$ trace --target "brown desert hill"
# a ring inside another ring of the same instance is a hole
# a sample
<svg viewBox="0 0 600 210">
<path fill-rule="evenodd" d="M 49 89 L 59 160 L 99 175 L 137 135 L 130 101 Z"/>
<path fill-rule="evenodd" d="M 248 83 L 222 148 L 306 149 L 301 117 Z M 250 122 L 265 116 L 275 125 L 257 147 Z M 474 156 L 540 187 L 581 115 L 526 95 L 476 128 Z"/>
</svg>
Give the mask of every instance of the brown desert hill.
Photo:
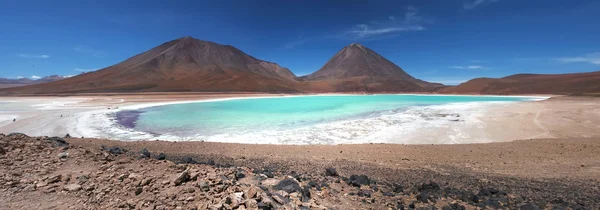
<svg viewBox="0 0 600 210">
<path fill-rule="evenodd" d="M 595 72 L 560 74 L 517 74 L 501 78 L 478 78 L 470 80 L 457 86 L 444 88 L 438 91 L 441 93 L 457 94 L 579 94 L 600 93 L 600 71 Z"/>
<path fill-rule="evenodd" d="M 27 78 L 12 79 L 4 78 L 0 78 L 0 88 L 4 88 L 17 87 L 36 84 L 40 84 L 50 82 L 61 80 L 66 78 L 68 77 L 56 75 L 49 75 L 51 76 L 46 76 L 36 80 L 34 80 Z"/>
<path fill-rule="evenodd" d="M 411 76 L 398 66 L 372 50 L 360 44 L 354 43 L 345 47 L 336 54 L 320 69 L 316 72 L 301 78 L 301 79 L 310 83 L 309 87 L 314 91 L 320 89 L 339 92 L 352 92 L 356 91 L 377 92 L 422 92 L 431 91 L 443 87 L 443 84 L 430 83 L 417 79 Z"/>
<path fill-rule="evenodd" d="M 288 69 L 273 63 L 257 59 L 230 45 L 223 45 L 212 42 L 199 40 L 191 37 L 183 37 L 162 44 L 145 52 L 132 57 L 118 64 L 93 72 L 83 74 L 55 82 L 23 87 L 11 88 L 3 90 L 4 94 L 39 94 L 95 92 L 154 92 L 177 91 L 196 91 L 200 92 L 209 91 L 213 92 L 226 91 L 277 92 L 296 92 L 296 76 Z"/>
</svg>

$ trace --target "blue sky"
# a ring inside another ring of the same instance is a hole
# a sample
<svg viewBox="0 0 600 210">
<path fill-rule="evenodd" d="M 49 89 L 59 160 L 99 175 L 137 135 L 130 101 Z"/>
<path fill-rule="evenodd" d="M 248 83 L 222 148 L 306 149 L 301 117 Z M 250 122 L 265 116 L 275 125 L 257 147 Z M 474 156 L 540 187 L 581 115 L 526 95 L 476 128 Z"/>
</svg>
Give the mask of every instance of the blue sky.
<svg viewBox="0 0 600 210">
<path fill-rule="evenodd" d="M 31 77 L 51 75 L 75 75 L 82 71 L 89 71 L 109 66 L 170 40 L 189 35 L 199 39 L 232 45 L 257 58 L 275 62 L 290 69 L 299 76 L 316 71 L 339 50 L 350 43 L 357 42 L 369 47 L 401 67 L 410 74 L 421 79 L 448 84 L 456 84 L 475 77 L 500 77 L 518 73 L 568 73 L 600 70 L 600 1 L 594 0 L 453 0 L 367 1 L 342 0 L 338 1 L 182 1 L 145 0 L 141 1 L 104 1 L 70 0 L 54 1 L 0 0 L 0 77 Z"/>
</svg>

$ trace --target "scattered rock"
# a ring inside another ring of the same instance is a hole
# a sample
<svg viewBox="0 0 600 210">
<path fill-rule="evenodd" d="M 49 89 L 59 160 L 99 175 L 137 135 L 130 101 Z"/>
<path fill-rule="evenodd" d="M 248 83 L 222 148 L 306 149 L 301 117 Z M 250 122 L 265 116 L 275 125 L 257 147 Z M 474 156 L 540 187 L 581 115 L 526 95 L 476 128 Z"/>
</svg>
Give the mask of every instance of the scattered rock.
<svg viewBox="0 0 600 210">
<path fill-rule="evenodd" d="M 429 182 L 431 183 L 424 183 L 417 189 L 420 191 L 439 191 L 441 189 L 439 185 L 440 184 L 438 184 L 434 182 Z"/>
<path fill-rule="evenodd" d="M 143 148 L 140 152 L 140 158 L 149 158 L 151 157 L 151 153 L 145 148 Z"/>
<path fill-rule="evenodd" d="M 257 188 L 254 186 L 250 186 L 252 187 L 249 187 L 247 191 L 245 193 L 246 199 L 251 199 L 256 197 L 257 193 Z M 246 207 L 248 207 L 247 205 Z"/>
<path fill-rule="evenodd" d="M 372 193 L 372 191 L 371 190 L 363 189 L 361 190 L 359 190 L 357 194 L 358 196 L 363 197 L 371 197 Z"/>
<path fill-rule="evenodd" d="M 389 197 L 393 197 L 396 195 L 394 193 L 390 192 L 384 192 L 383 195 Z"/>
<path fill-rule="evenodd" d="M 335 168 L 327 168 L 325 172 L 326 176 L 338 176 L 338 174 Z"/>
<path fill-rule="evenodd" d="M 188 170 L 186 170 L 180 174 L 173 180 L 173 184 L 176 186 L 181 184 L 190 180 L 190 176 Z"/>
<path fill-rule="evenodd" d="M 280 204 L 283 205 L 287 204 L 289 201 L 289 199 L 285 197 L 285 196 L 278 193 L 274 193 L 272 196 L 273 200 L 274 200 Z"/>
<path fill-rule="evenodd" d="M 64 159 L 68 158 L 69 154 L 68 152 L 62 152 L 58 154 L 58 158 L 60 159 Z"/>
<path fill-rule="evenodd" d="M 112 147 L 107 147 L 103 145 L 101 146 L 102 150 L 109 152 L 110 154 L 117 155 L 123 154 L 127 152 L 127 150 L 116 146 Z"/>
<path fill-rule="evenodd" d="M 296 192 L 300 192 L 302 189 L 299 184 L 295 179 L 291 178 L 287 178 L 283 180 L 282 180 L 273 187 L 273 189 L 278 190 L 282 190 L 288 193 Z"/>
<path fill-rule="evenodd" d="M 348 180 L 348 184 L 353 185 L 351 186 L 359 187 L 363 185 L 369 185 L 371 184 L 371 180 L 365 175 L 351 175 L 349 179 Z"/>
<path fill-rule="evenodd" d="M 520 206 L 520 210 L 540 210 L 540 208 L 536 205 L 532 203 L 527 203 L 527 204 Z"/>
<path fill-rule="evenodd" d="M 429 194 L 426 192 L 423 192 L 419 193 L 416 197 L 417 201 L 419 201 L 423 203 L 428 203 L 429 201 Z"/>
<path fill-rule="evenodd" d="M 247 209 L 257 209 L 258 207 L 258 202 L 256 200 L 252 199 L 249 199 L 245 201 L 244 204 Z"/>
<path fill-rule="evenodd" d="M 51 142 L 56 147 L 68 147 L 69 145 L 70 144 L 63 139 L 64 138 L 56 137 L 49 137 L 51 138 L 47 138 L 46 140 Z"/>
<path fill-rule="evenodd" d="M 143 188 L 141 187 L 136 187 L 135 194 L 136 195 L 138 195 L 142 193 L 143 192 Z"/>
<path fill-rule="evenodd" d="M 201 188 L 202 191 L 207 192 L 210 190 L 210 187 L 208 182 L 203 181 L 199 183 L 198 187 Z"/>
<path fill-rule="evenodd" d="M 78 184 L 68 184 L 64 186 L 63 189 L 70 192 L 78 191 L 83 188 L 82 187 L 82 186 Z"/>
<path fill-rule="evenodd" d="M 165 160 L 166 159 L 166 155 L 164 153 L 160 153 L 156 158 L 156 159 L 161 160 Z"/>
</svg>

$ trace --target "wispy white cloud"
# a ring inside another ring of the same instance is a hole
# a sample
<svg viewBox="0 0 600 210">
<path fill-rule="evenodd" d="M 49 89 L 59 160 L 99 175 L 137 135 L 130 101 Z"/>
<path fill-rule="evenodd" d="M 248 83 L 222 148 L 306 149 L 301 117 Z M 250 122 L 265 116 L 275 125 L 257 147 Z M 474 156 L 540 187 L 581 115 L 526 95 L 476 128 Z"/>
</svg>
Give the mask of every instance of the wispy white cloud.
<svg viewBox="0 0 600 210">
<path fill-rule="evenodd" d="M 15 78 L 20 79 L 25 78 L 22 76 L 18 76 Z"/>
<path fill-rule="evenodd" d="M 42 77 L 34 75 L 33 75 L 29 78 L 36 80 L 42 78 Z"/>
<path fill-rule="evenodd" d="M 471 10 L 475 9 L 480 6 L 490 4 L 498 1 L 500 0 L 470 0 L 470 2 L 467 2 L 463 4 L 463 9 L 467 10 Z"/>
<path fill-rule="evenodd" d="M 69 78 L 74 76 L 76 75 L 66 75 L 61 77 L 65 78 Z"/>
<path fill-rule="evenodd" d="M 79 68 L 75 68 L 74 71 L 82 72 L 86 72 L 95 71 L 99 69 L 97 68 L 91 68 L 87 69 Z"/>
<path fill-rule="evenodd" d="M 77 52 L 91 55 L 95 57 L 102 57 L 107 56 L 105 55 L 107 54 L 102 51 L 97 50 L 91 47 L 83 45 L 76 45 L 76 46 L 72 48 L 75 52 Z"/>
<path fill-rule="evenodd" d="M 419 10 L 414 7 L 410 6 L 406 8 L 403 20 L 398 18 L 395 16 L 388 16 L 388 19 L 383 21 L 371 21 L 367 24 L 358 24 L 350 29 L 343 32 L 343 37 L 353 39 L 357 39 L 370 38 L 378 36 L 389 35 L 410 31 L 422 31 L 426 30 L 425 24 L 432 23 L 429 19 L 424 17 L 420 15 Z"/>
<path fill-rule="evenodd" d="M 34 58 L 45 59 L 50 58 L 50 56 L 45 54 L 29 54 L 24 53 L 20 54 L 17 54 L 17 56 L 24 58 Z"/>
<path fill-rule="evenodd" d="M 588 63 L 593 64 L 600 65 L 600 52 L 596 52 L 598 53 L 592 53 L 581 56 L 572 57 L 568 57 L 556 58 L 556 60 L 557 60 L 564 63 Z"/>
<path fill-rule="evenodd" d="M 475 65 L 470 65 L 466 66 L 450 66 L 447 68 L 458 69 L 468 69 L 470 70 L 481 69 L 485 68 L 483 66 Z"/>
</svg>

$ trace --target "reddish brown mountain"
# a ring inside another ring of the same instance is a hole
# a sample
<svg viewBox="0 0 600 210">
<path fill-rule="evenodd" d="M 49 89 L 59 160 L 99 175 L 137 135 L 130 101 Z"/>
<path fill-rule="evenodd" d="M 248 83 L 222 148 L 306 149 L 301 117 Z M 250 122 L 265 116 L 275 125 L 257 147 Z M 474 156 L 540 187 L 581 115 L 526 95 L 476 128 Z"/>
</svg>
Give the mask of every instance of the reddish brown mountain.
<svg viewBox="0 0 600 210">
<path fill-rule="evenodd" d="M 14 79 L 0 78 L 0 88 L 4 88 L 17 87 L 36 84 L 40 84 L 50 82 L 61 80 L 66 78 L 68 77 L 56 75 L 49 75 L 51 76 L 46 76 L 36 80 L 34 80 L 27 78 Z"/>
<path fill-rule="evenodd" d="M 500 78 L 476 78 L 454 87 L 445 87 L 438 92 L 445 93 L 474 94 L 573 94 L 596 93 L 600 93 L 600 71 L 595 72 L 562 74 L 518 74 Z"/>
<path fill-rule="evenodd" d="M 379 92 L 416 92 L 431 91 L 444 86 L 441 84 L 429 83 L 415 78 L 411 76 L 398 66 L 372 50 L 359 44 L 355 43 L 345 47 L 332 57 L 321 69 L 314 73 L 301 78 L 309 82 L 310 88 L 339 92 L 352 92 L 356 91 Z"/>
<path fill-rule="evenodd" d="M 59 81 L 37 85 L 7 89 L 4 92 L 17 94 L 28 93 L 63 93 L 86 92 L 133 92 L 190 91 L 249 91 L 272 92 L 286 92 L 295 91 L 296 79 L 295 75 L 287 69 L 273 63 L 257 59 L 230 45 L 221 45 L 213 42 L 203 41 L 190 37 L 184 37 L 163 44 L 115 65 L 93 72 L 87 73 Z"/>
</svg>

